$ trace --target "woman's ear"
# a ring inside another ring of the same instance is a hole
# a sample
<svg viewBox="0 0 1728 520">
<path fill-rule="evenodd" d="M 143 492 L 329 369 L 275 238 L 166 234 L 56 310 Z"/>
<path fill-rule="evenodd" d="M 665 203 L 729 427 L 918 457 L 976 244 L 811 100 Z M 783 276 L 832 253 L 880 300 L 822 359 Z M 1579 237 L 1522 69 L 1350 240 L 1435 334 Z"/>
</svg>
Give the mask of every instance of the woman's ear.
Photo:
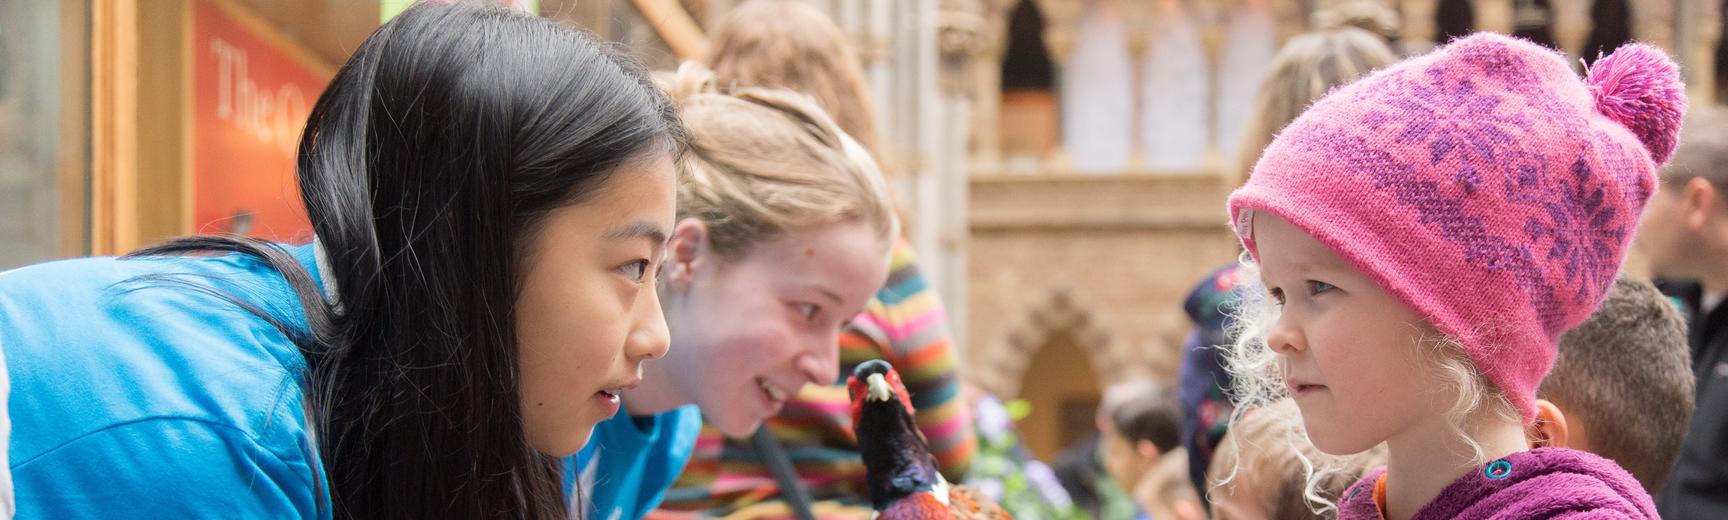
<svg viewBox="0 0 1728 520">
<path fill-rule="evenodd" d="M 1536 399 L 1537 415 L 1535 423 L 1526 430 L 1532 448 L 1549 447 L 1569 447 L 1570 435 L 1570 427 L 1564 414 L 1554 403 L 1544 399 Z"/>
<path fill-rule="evenodd" d="M 687 287 L 697 270 L 712 261 L 712 252 L 707 225 L 701 220 L 694 217 L 682 219 L 676 224 L 669 242 L 668 272 L 667 278 L 674 288 L 682 289 Z"/>
</svg>

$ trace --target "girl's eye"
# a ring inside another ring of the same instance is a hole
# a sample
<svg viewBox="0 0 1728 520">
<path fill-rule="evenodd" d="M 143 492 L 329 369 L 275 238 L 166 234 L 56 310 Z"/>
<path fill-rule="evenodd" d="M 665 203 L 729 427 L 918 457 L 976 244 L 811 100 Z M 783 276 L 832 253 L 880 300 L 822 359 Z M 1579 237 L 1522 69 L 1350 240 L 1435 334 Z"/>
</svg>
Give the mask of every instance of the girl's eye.
<svg viewBox="0 0 1728 520">
<path fill-rule="evenodd" d="M 1273 288 L 1269 290 L 1269 295 L 1277 305 L 1285 305 L 1285 296 L 1282 290 L 1277 288 Z"/>
<path fill-rule="evenodd" d="M 1309 280 L 1305 283 L 1308 285 L 1309 295 L 1316 295 L 1333 290 L 1335 287 L 1327 283 L 1313 280 Z"/>
<path fill-rule="evenodd" d="M 798 312 L 807 320 L 813 321 L 820 309 L 816 304 L 800 303 L 794 305 Z"/>
<path fill-rule="evenodd" d="M 636 260 L 620 268 L 626 276 L 633 281 L 640 283 L 645 282 L 651 266 L 651 263 L 647 260 Z"/>
</svg>

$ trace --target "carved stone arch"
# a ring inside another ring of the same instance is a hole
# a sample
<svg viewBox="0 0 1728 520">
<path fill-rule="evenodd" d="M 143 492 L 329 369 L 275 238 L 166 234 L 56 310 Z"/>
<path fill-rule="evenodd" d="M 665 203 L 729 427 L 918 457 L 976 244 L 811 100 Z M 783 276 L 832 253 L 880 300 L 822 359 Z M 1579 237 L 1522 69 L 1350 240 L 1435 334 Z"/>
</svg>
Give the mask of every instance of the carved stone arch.
<svg viewBox="0 0 1728 520">
<path fill-rule="evenodd" d="M 1034 355 L 1058 334 L 1067 334 L 1088 357 L 1093 371 L 1099 376 L 1101 386 L 1118 380 L 1135 369 L 1137 361 L 1124 350 L 1114 336 L 1098 322 L 1092 309 L 1065 286 L 1047 290 L 1043 297 L 1035 299 L 1009 331 L 991 342 L 986 356 L 981 357 L 982 364 L 974 368 L 973 380 L 981 387 L 1005 399 L 1019 397 L 1022 380 Z"/>
</svg>

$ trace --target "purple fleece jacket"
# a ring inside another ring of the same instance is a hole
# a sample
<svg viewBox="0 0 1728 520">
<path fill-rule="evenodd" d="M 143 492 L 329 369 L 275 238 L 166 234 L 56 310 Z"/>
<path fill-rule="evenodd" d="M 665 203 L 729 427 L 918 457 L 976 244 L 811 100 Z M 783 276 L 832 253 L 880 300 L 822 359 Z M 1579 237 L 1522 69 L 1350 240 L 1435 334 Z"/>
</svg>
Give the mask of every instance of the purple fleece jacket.
<svg viewBox="0 0 1728 520">
<path fill-rule="evenodd" d="M 1613 462 L 1590 453 L 1562 448 L 1539 448 L 1507 456 L 1466 474 L 1444 488 L 1438 496 L 1415 514 L 1412 520 L 1472 519 L 1659 519 L 1652 500 L 1633 477 Z M 1382 517 L 1373 497 L 1374 484 L 1386 470 L 1381 467 L 1370 472 L 1349 489 L 1339 507 L 1339 520 L 1377 520 Z"/>
</svg>

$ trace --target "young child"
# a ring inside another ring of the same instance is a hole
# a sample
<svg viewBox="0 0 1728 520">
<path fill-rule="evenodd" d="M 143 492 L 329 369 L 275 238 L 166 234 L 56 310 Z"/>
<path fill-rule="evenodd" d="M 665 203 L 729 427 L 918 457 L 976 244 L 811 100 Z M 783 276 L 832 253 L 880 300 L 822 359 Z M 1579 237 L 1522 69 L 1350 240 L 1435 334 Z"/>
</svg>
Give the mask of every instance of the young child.
<svg viewBox="0 0 1728 520">
<path fill-rule="evenodd" d="M 1535 421 L 1535 388 L 1552 366 L 1560 334 L 1583 321 L 1607 292 L 1626 251 L 1639 212 L 1655 187 L 1654 170 L 1671 155 L 1685 102 L 1676 66 L 1655 47 L 1631 43 L 1592 65 L 1587 81 L 1580 81 L 1559 54 L 1523 40 L 1485 33 L 1457 40 L 1430 54 L 1384 69 L 1324 97 L 1283 131 L 1266 150 L 1248 183 L 1230 196 L 1230 216 L 1264 287 L 1263 316 L 1247 315 L 1230 361 L 1242 410 L 1290 395 L 1301 409 L 1307 436 L 1321 452 L 1350 455 L 1386 442 L 1389 462 L 1351 487 L 1339 507 L 1340 519 L 1539 517 L 1582 512 L 1633 518 L 1656 518 L 1650 498 L 1623 469 L 1593 454 L 1560 448 L 1529 449 L 1523 428 Z"/>
<path fill-rule="evenodd" d="M 1307 439 L 1302 430 L 1300 411 L 1294 401 L 1285 399 L 1246 414 L 1226 435 L 1214 458 L 1209 472 L 1214 479 L 1209 491 L 1214 520 L 1318 518 L 1313 504 L 1320 502 L 1335 502 L 1351 484 L 1369 469 L 1385 463 L 1385 446 L 1380 445 L 1364 452 L 1342 457 L 1336 457 L 1319 452 Z M 1324 474 L 1310 475 L 1304 471 L 1305 462 L 1323 461 Z"/>
<path fill-rule="evenodd" d="M 1625 468 L 1654 496 L 1672 470 L 1694 408 L 1694 379 L 1690 363 L 1685 324 L 1678 310 L 1651 283 L 1623 276 L 1616 280 L 1602 306 L 1586 321 L 1562 336 L 1555 367 L 1538 388 L 1538 420 L 1531 430 L 1533 445 L 1571 448 L 1604 456 Z"/>
<path fill-rule="evenodd" d="M 1291 38 L 1278 52 L 1262 78 L 1249 120 L 1229 174 L 1234 184 L 1244 183 L 1263 148 L 1308 106 L 1329 91 L 1397 61 L 1396 56 L 1379 36 L 1352 26 L 1310 32 Z M 1207 468 L 1219 442 L 1227 430 L 1231 407 L 1226 392 L 1232 385 L 1223 362 L 1223 346 L 1230 344 L 1227 333 L 1231 312 L 1239 303 L 1241 273 L 1236 262 L 1228 262 L 1196 285 L 1184 301 L 1183 309 L 1195 325 L 1185 343 L 1177 385 L 1184 415 L 1182 444 L 1189 456 L 1189 473 L 1193 487 L 1203 490 L 1207 487 Z"/>
<path fill-rule="evenodd" d="M 1120 399 L 1107 409 L 1100 410 L 1104 420 L 1100 420 L 1102 464 L 1105 470 L 1123 491 L 1133 492 L 1164 455 L 1179 447 L 1181 412 L 1173 391 L 1169 388 L 1150 383 L 1132 385 L 1126 398 Z"/>
</svg>

